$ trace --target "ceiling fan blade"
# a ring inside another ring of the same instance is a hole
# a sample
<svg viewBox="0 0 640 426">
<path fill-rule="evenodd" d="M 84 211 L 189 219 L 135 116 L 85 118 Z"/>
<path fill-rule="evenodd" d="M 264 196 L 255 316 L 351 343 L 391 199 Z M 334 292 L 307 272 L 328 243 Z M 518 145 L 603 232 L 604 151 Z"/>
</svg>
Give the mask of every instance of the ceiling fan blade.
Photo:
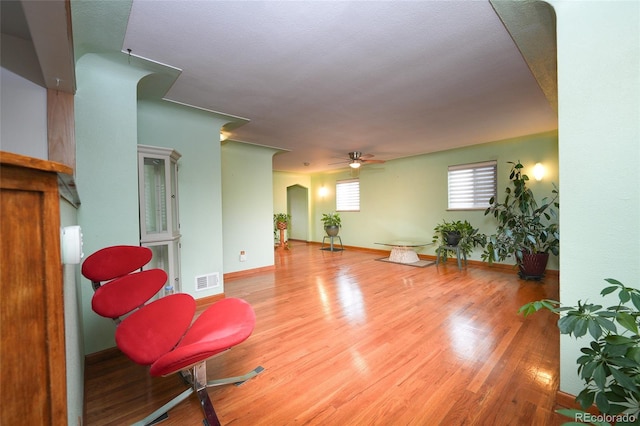
<svg viewBox="0 0 640 426">
<path fill-rule="evenodd" d="M 380 164 L 385 163 L 385 160 L 381 160 L 363 159 L 360 161 L 363 163 L 371 163 Z"/>
<path fill-rule="evenodd" d="M 343 161 L 332 163 L 328 163 L 328 165 L 345 164 L 349 163 L 350 162 L 352 161 L 350 160 L 343 160 Z"/>
</svg>

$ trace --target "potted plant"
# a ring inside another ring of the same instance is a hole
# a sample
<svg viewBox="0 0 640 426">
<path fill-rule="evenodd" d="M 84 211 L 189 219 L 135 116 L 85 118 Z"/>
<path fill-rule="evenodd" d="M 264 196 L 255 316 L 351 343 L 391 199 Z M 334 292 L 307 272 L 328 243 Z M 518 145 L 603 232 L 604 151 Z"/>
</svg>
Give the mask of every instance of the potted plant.
<svg viewBox="0 0 640 426">
<path fill-rule="evenodd" d="M 459 246 L 461 251 L 464 253 L 465 259 L 472 252 L 474 247 L 478 246 L 483 247 L 486 245 L 487 239 L 486 235 L 480 234 L 478 229 L 473 227 L 468 221 L 456 221 L 448 222 L 445 220 L 434 228 L 433 243 L 438 243 L 442 246 L 454 247 Z M 443 262 L 446 262 L 449 254 L 454 252 L 453 250 L 446 249 L 437 251 L 438 255 L 442 258 Z"/>
<path fill-rule="evenodd" d="M 338 235 L 341 224 L 341 219 L 339 213 L 328 213 L 330 214 L 323 213 L 321 220 L 323 222 L 324 228 L 328 236 L 332 236 L 334 237 Z"/>
<path fill-rule="evenodd" d="M 286 229 L 289 227 L 291 219 L 291 215 L 286 213 L 278 213 L 273 215 L 273 217 L 274 225 L 275 229 Z"/>
<path fill-rule="evenodd" d="M 279 241 L 280 239 L 280 247 L 285 247 L 284 234 L 284 230 L 289 228 L 290 223 L 291 219 L 291 215 L 286 213 L 278 213 L 273 215 L 274 229 L 274 236 L 279 229 L 280 236 Z"/>
<path fill-rule="evenodd" d="M 514 257 L 519 268 L 521 277 L 527 279 L 541 279 L 546 269 L 549 253 L 559 255 L 559 231 L 557 220 L 558 198 L 559 194 L 555 184 L 550 198 L 546 197 L 541 200 L 541 206 L 536 202 L 533 192 L 527 186 L 528 176 L 522 173 L 523 165 L 519 162 L 509 162 L 512 166 L 510 174 L 511 185 L 505 189 L 505 199 L 500 203 L 494 196 L 490 200 L 490 207 L 486 209 L 485 215 L 492 214 L 498 222 L 497 232 L 488 237 L 488 241 L 482 256 L 483 260 L 491 263 L 497 260 L 502 261 L 510 256 Z"/>
<path fill-rule="evenodd" d="M 601 291 L 602 297 L 617 291 L 618 295 L 618 303 L 607 308 L 599 304 L 578 301 L 577 306 L 563 307 L 558 301 L 545 299 L 523 305 L 519 310 L 525 317 L 544 308 L 559 315 L 558 326 L 561 334 L 566 334 L 577 338 L 590 337 L 589 344 L 581 349 L 582 354 L 577 360 L 579 376 L 584 382 L 584 387 L 575 399 L 585 411 L 595 403 L 601 414 L 615 421 L 616 425 L 637 424 L 640 417 L 640 338 L 637 320 L 640 316 L 640 290 L 627 287 L 617 280 L 609 278 L 604 280 L 610 284 Z M 575 419 L 577 413 L 586 414 L 576 410 L 557 410 L 562 414 Z"/>
</svg>

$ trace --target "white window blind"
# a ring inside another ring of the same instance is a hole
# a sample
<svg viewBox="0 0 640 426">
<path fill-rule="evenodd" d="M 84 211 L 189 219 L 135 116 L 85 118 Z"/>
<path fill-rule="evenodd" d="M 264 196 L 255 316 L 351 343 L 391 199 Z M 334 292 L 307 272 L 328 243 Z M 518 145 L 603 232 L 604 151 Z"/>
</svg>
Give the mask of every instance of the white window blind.
<svg viewBox="0 0 640 426">
<path fill-rule="evenodd" d="M 336 182 L 336 211 L 360 211 L 360 202 L 359 179 L 350 179 Z"/>
<path fill-rule="evenodd" d="M 484 209 L 490 206 L 489 200 L 496 195 L 497 181 L 497 169 L 496 160 L 487 162 L 449 166 L 448 171 L 448 209 L 453 210 L 476 209 Z"/>
</svg>

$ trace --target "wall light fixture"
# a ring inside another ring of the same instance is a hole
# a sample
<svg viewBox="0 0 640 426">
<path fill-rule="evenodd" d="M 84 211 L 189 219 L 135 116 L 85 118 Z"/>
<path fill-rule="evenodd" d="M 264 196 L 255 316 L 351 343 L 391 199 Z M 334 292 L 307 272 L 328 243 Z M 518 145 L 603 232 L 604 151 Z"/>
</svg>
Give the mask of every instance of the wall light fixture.
<svg viewBox="0 0 640 426">
<path fill-rule="evenodd" d="M 544 166 L 540 163 L 536 163 L 533 169 L 533 174 L 536 181 L 541 181 L 544 176 L 545 172 L 545 170 Z"/>
</svg>

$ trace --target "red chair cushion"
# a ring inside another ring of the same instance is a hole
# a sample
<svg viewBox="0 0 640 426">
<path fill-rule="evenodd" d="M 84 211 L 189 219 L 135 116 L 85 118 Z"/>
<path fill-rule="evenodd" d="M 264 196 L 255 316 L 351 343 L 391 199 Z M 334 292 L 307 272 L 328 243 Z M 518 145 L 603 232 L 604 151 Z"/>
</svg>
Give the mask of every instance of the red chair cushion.
<svg viewBox="0 0 640 426">
<path fill-rule="evenodd" d="M 118 245 L 104 248 L 87 257 L 82 266 L 82 275 L 94 282 L 100 282 L 114 279 L 120 277 L 137 270 L 148 263 L 152 257 L 152 252 L 149 248 L 137 246 Z"/>
<path fill-rule="evenodd" d="M 196 320 L 175 349 L 161 357 L 151 365 L 150 372 L 151 376 L 165 376 L 193 365 L 246 340 L 251 334 L 255 325 L 255 314 L 252 308 L 246 301 L 236 298 L 227 298 L 215 303 L 204 311 Z"/>
<path fill-rule="evenodd" d="M 149 365 L 168 352 L 178 343 L 185 333 L 192 321 L 196 307 L 195 300 L 190 295 L 181 293 L 164 297 L 145 306 L 125 318 L 116 329 L 115 337 L 118 348 L 133 361 L 142 365 Z"/>
<path fill-rule="evenodd" d="M 92 299 L 92 309 L 98 314 L 104 317 L 115 319 L 134 310 L 144 304 L 162 289 L 167 280 L 167 275 L 165 271 L 160 269 L 154 269 L 135 273 L 115 279 L 96 289 Z"/>
</svg>

